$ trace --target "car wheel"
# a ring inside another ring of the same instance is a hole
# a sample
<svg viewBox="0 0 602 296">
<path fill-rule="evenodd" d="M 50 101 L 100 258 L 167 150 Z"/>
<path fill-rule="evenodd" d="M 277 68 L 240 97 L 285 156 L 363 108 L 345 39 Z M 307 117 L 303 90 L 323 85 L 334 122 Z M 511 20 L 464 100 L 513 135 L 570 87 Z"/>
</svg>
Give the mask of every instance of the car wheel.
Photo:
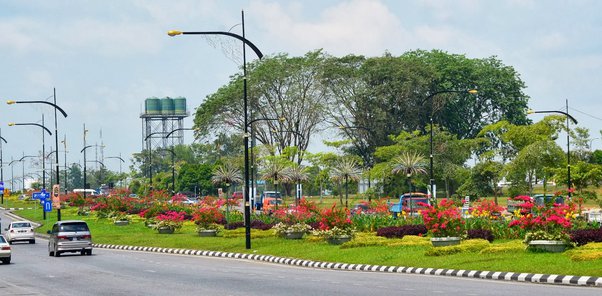
<svg viewBox="0 0 602 296">
<path fill-rule="evenodd" d="M 91 250 L 87 250 L 87 255 L 90 256 L 92 255 L 92 250 L 90 249 Z"/>
<path fill-rule="evenodd" d="M 55 249 L 57 248 L 55 246 L 54 251 L 53 253 L 54 257 L 59 257 L 60 255 L 59 251 Z"/>
<path fill-rule="evenodd" d="M 54 256 L 54 252 L 53 251 L 49 251 L 49 256 L 52 256 L 50 257 Z"/>
<path fill-rule="evenodd" d="M 30 240 L 29 243 L 31 244 L 35 244 L 35 238 L 34 240 Z"/>
<path fill-rule="evenodd" d="M 9 241 L 11 240 L 8 241 L 9 245 L 12 245 L 13 243 L 13 241 Z"/>
<path fill-rule="evenodd" d="M 81 250 L 80 253 L 81 256 L 83 256 L 87 254 L 87 251 L 85 250 Z"/>
<path fill-rule="evenodd" d="M 11 257 L 7 257 L 9 258 L 2 258 L 3 265 L 4 264 L 10 264 L 11 260 Z"/>
</svg>

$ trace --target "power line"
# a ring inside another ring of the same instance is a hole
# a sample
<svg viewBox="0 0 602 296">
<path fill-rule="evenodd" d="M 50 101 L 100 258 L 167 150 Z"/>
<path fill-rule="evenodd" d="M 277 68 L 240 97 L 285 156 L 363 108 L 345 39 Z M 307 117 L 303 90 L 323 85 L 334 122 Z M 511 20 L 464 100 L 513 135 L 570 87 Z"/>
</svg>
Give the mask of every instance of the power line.
<svg viewBox="0 0 602 296">
<path fill-rule="evenodd" d="M 587 116 L 595 119 L 600 120 L 602 121 L 602 118 L 598 117 L 595 116 L 582 111 L 576 109 L 571 107 L 568 108 L 570 109 L 577 112 Z"/>
</svg>

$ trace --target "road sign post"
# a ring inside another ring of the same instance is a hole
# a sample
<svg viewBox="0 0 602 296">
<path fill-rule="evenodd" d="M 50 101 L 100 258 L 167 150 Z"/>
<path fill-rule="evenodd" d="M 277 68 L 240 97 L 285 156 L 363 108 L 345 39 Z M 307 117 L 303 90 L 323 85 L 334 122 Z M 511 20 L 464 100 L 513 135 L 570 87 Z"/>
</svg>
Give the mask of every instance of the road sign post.
<svg viewBox="0 0 602 296">
<path fill-rule="evenodd" d="M 60 204 L 60 185 L 56 184 L 54 186 L 53 184 L 52 195 L 52 204 L 54 208 L 59 209 L 60 209 L 61 205 Z"/>
</svg>

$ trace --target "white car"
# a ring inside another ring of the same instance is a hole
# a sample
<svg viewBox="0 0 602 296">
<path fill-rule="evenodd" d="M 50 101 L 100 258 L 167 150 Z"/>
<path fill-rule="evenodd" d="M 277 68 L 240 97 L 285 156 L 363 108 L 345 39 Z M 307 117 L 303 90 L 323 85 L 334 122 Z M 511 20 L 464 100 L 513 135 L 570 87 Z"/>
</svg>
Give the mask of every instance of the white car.
<svg viewBox="0 0 602 296">
<path fill-rule="evenodd" d="M 11 244 L 16 241 L 27 241 L 31 244 L 35 244 L 35 234 L 33 226 L 29 221 L 14 221 L 9 224 L 8 228 L 5 228 L 5 233 L 6 239 L 10 245 Z"/>
<path fill-rule="evenodd" d="M 9 244 L 3 235 L 0 235 L 0 260 L 1 260 L 3 264 L 10 264 L 11 258 L 11 248 Z"/>
</svg>

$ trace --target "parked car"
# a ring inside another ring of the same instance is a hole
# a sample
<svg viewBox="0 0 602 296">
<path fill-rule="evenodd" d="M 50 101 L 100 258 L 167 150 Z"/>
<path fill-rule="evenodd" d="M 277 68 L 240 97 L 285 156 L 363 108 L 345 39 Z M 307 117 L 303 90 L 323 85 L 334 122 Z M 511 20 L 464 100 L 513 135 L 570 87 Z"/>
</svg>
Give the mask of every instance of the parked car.
<svg viewBox="0 0 602 296">
<path fill-rule="evenodd" d="M 411 193 L 405 193 L 400 195 L 399 202 L 390 204 L 389 209 L 394 218 L 401 214 L 402 211 L 407 213 L 411 216 L 418 216 L 418 211 L 426 208 L 420 204 L 424 204 L 431 205 L 427 195 L 423 193 L 417 192 L 413 192 Z"/>
<path fill-rule="evenodd" d="M 35 244 L 35 234 L 33 226 L 29 221 L 14 221 L 9 224 L 7 228 L 5 228 L 5 237 L 9 244 L 11 244 L 16 241 L 27 241 L 31 244 Z"/>
<path fill-rule="evenodd" d="M 48 248 L 49 256 L 59 257 L 62 252 L 79 252 L 83 255 L 92 255 L 92 240 L 91 233 L 86 222 L 79 220 L 66 220 L 57 222 L 53 225 L 52 229 L 47 232 L 50 235 L 48 243 Z"/>
<path fill-rule="evenodd" d="M 271 212 L 275 210 L 280 206 L 283 204 L 282 198 L 270 197 L 265 197 L 263 200 L 263 211 L 267 212 Z"/>
<path fill-rule="evenodd" d="M 543 206 L 553 204 L 564 204 L 564 197 L 562 196 L 556 196 L 552 194 L 537 194 L 533 196 L 533 200 L 536 206 Z"/>
<path fill-rule="evenodd" d="M 370 210 L 370 207 L 368 203 L 359 203 L 355 205 L 354 206 L 351 211 L 350 211 L 352 215 L 361 214 L 363 214 Z"/>
<path fill-rule="evenodd" d="M 256 201 L 255 204 L 255 209 L 258 210 L 265 210 L 266 202 L 270 204 L 272 209 L 274 205 L 278 204 L 282 204 L 282 200 L 280 192 L 274 191 L 264 191 Z"/>
<path fill-rule="evenodd" d="M 11 248 L 9 244 L 3 235 L 0 235 L 0 260 L 1 260 L 3 264 L 10 264 L 11 260 Z"/>
</svg>

